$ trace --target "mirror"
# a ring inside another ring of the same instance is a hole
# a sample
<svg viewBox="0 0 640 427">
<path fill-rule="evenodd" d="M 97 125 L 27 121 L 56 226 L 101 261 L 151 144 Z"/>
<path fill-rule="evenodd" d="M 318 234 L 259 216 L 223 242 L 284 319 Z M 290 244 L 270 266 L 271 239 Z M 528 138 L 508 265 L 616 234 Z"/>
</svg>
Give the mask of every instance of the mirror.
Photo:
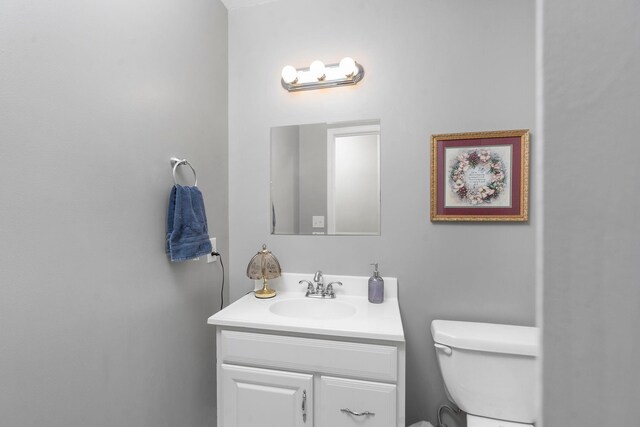
<svg viewBox="0 0 640 427">
<path fill-rule="evenodd" d="M 307 235 L 380 235 L 380 120 L 367 120 L 335 123 L 321 123 L 276 127 L 271 129 L 271 234 Z"/>
</svg>

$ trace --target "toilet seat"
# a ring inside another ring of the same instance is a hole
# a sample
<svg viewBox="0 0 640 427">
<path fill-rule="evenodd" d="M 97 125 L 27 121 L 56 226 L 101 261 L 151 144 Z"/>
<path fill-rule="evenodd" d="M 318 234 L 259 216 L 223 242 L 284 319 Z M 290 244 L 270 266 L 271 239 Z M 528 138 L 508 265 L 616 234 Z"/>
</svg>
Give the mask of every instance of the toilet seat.
<svg viewBox="0 0 640 427">
<path fill-rule="evenodd" d="M 526 424 L 507 421 L 489 418 L 475 416 L 467 413 L 467 427 L 534 427 L 534 424 Z"/>
</svg>

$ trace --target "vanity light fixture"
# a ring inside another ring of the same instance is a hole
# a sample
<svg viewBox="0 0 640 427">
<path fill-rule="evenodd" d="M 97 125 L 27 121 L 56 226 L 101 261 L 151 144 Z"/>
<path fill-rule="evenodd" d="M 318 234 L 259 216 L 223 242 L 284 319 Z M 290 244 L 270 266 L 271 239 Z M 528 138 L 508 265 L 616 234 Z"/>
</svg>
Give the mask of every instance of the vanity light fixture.
<svg viewBox="0 0 640 427">
<path fill-rule="evenodd" d="M 285 66 L 282 70 L 281 77 L 281 84 L 288 92 L 334 87 L 346 85 L 353 85 L 359 82 L 364 76 L 364 70 L 362 66 L 349 57 L 345 57 L 339 63 L 326 65 L 321 61 L 317 60 L 313 61 L 308 68 L 303 68 L 297 69 L 290 65 Z"/>
<path fill-rule="evenodd" d="M 263 280 L 263 288 L 255 292 L 255 297 L 258 298 L 263 299 L 275 297 L 276 291 L 268 287 L 268 279 L 273 279 L 281 276 L 281 268 L 279 262 L 275 256 L 266 248 L 266 244 L 263 244 L 262 251 L 259 251 L 250 261 L 247 267 L 247 275 L 250 279 L 259 280 Z"/>
</svg>

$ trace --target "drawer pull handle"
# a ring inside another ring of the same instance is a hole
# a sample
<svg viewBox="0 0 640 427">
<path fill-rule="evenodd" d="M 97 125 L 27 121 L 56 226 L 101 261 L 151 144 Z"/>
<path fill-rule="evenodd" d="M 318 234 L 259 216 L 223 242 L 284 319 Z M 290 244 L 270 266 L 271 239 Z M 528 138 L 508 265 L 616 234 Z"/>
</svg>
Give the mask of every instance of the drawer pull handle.
<svg viewBox="0 0 640 427">
<path fill-rule="evenodd" d="M 307 415 L 306 408 L 306 398 L 307 400 L 306 390 L 303 391 L 302 408 L 302 414 L 303 422 L 307 423 L 306 422 Z"/>
<path fill-rule="evenodd" d="M 369 411 L 359 412 L 355 412 L 351 410 L 348 408 L 343 408 L 339 411 L 346 413 L 356 416 L 375 416 L 375 413 Z"/>
</svg>

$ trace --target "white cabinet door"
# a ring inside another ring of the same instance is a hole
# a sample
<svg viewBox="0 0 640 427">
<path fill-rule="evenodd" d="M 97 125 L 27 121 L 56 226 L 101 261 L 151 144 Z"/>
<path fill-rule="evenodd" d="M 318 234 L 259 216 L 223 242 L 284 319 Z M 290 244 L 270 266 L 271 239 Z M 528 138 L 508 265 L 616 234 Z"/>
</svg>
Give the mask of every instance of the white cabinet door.
<svg viewBox="0 0 640 427">
<path fill-rule="evenodd" d="M 223 386 L 222 407 L 218 409 L 223 411 L 223 427 L 313 427 L 313 375 L 221 364 Z"/>
<path fill-rule="evenodd" d="M 366 381 L 354 380 L 322 376 L 320 380 L 319 399 L 316 409 L 318 423 L 316 427 L 389 427 L 396 426 L 396 385 Z"/>
</svg>

